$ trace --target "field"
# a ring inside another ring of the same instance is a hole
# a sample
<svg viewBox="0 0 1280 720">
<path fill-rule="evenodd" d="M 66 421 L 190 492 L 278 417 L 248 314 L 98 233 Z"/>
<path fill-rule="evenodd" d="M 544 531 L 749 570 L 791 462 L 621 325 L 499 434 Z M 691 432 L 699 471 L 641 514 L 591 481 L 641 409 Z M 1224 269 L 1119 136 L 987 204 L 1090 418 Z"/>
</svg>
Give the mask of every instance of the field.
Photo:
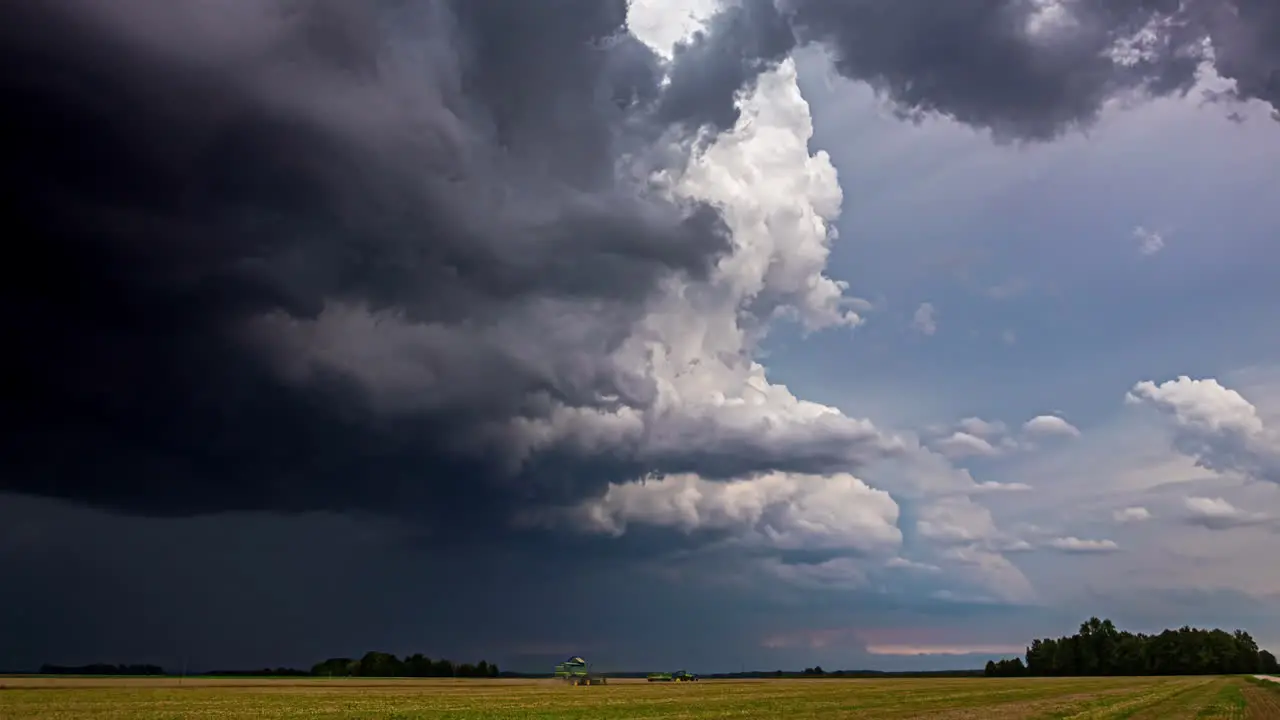
<svg viewBox="0 0 1280 720">
<path fill-rule="evenodd" d="M 606 686 L 570 687 L 548 680 L 185 679 L 0 678 L 0 717 L 11 720 L 22 718 L 108 720 L 275 718 L 531 719 L 712 718 L 930 718 L 938 720 L 996 720 L 1032 718 L 1107 718 L 1137 720 L 1203 720 L 1227 718 L 1280 720 L 1280 684 L 1236 677 L 1017 679 L 868 679 L 716 681 L 682 684 L 652 684 L 641 681 L 615 681 Z"/>
</svg>

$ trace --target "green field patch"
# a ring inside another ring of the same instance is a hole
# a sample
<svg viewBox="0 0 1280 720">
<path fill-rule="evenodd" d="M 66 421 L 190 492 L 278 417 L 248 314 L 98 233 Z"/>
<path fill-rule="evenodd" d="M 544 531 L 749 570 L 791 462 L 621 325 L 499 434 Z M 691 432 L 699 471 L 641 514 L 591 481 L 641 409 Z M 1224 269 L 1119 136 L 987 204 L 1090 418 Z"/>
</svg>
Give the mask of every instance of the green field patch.
<svg viewBox="0 0 1280 720">
<path fill-rule="evenodd" d="M 1217 692 L 1208 705 L 1200 709 L 1195 717 L 1198 720 L 1233 720 L 1246 717 L 1246 700 L 1241 685 L 1238 681 L 1232 681 L 1219 687 Z"/>
</svg>

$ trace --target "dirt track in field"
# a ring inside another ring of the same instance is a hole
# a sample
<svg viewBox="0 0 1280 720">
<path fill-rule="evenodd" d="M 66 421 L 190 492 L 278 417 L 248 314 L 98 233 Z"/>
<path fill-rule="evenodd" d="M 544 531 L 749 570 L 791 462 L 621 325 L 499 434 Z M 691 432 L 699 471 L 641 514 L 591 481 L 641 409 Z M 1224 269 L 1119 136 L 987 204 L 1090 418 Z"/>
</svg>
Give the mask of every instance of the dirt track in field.
<svg viewBox="0 0 1280 720">
<path fill-rule="evenodd" d="M 1280 691 L 1267 689 L 1251 685 L 1241 688 L 1246 700 L 1246 719 L 1251 720 L 1275 720 L 1280 719 Z M 1260 677 L 1273 682 L 1280 682 L 1275 677 Z"/>
</svg>

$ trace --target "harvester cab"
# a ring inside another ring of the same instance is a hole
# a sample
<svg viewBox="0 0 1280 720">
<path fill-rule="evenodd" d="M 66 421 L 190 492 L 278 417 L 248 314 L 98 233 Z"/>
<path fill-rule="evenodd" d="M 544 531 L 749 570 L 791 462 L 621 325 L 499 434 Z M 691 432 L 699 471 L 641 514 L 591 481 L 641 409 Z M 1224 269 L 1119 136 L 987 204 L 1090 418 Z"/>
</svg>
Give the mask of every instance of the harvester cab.
<svg viewBox="0 0 1280 720">
<path fill-rule="evenodd" d="M 566 660 L 556 665 L 555 672 L 555 677 L 563 679 L 567 684 L 576 685 L 607 684 L 607 678 L 602 675 L 591 672 L 586 661 L 581 656 L 572 656 Z"/>
</svg>

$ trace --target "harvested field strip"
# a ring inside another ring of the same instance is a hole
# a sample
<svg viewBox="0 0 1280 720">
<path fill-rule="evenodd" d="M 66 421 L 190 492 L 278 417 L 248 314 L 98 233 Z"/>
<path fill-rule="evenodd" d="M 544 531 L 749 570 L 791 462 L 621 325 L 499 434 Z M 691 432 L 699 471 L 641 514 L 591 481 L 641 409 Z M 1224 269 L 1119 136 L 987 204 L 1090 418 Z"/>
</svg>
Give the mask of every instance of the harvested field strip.
<svg viewBox="0 0 1280 720">
<path fill-rule="evenodd" d="M 1242 688 L 1242 693 L 1245 699 L 1246 711 L 1245 717 L 1249 720 L 1275 720 L 1280 717 L 1280 685 L 1270 680 L 1258 679 L 1251 679 Z"/>
<path fill-rule="evenodd" d="M 1194 720 L 1202 709 L 1210 705 L 1220 690 L 1228 685 L 1228 681 L 1221 678 L 1202 678 L 1185 686 L 1174 693 L 1161 697 L 1153 698 L 1147 703 L 1125 708 L 1108 709 L 1110 716 L 1119 720 Z"/>
<path fill-rule="evenodd" d="M 1280 714 L 1239 714 L 1240 689 L 1265 694 L 1251 704 L 1273 712 L 1280 693 L 1232 678 L 1154 678 L 806 680 L 714 681 L 678 685 L 620 681 L 604 686 L 574 688 L 552 681 L 290 679 L 286 680 L 200 680 L 179 685 L 176 680 L 97 680 L 0 678 L 0 717 L 15 720 L 27 718 L 106 720 L 157 720 L 161 718 L 266 718 L 377 718 L 477 720 L 483 718 L 532 720 L 558 718 L 590 720 L 665 718 L 858 718 L 868 720 L 931 718 L 938 720 L 1021 720 L 1031 718 L 1280 718 Z"/>
<path fill-rule="evenodd" d="M 1091 698 L 1084 698 L 1064 707 L 1031 716 L 1047 720 L 1080 720 L 1086 718 L 1126 719 L 1154 709 L 1159 712 L 1154 717 L 1162 718 L 1168 716 L 1159 711 L 1171 712 L 1185 701 L 1188 695 L 1204 689 L 1214 682 L 1215 678 L 1177 678 L 1161 683 L 1132 688 L 1128 693 L 1107 695 L 1097 694 Z"/>
</svg>

